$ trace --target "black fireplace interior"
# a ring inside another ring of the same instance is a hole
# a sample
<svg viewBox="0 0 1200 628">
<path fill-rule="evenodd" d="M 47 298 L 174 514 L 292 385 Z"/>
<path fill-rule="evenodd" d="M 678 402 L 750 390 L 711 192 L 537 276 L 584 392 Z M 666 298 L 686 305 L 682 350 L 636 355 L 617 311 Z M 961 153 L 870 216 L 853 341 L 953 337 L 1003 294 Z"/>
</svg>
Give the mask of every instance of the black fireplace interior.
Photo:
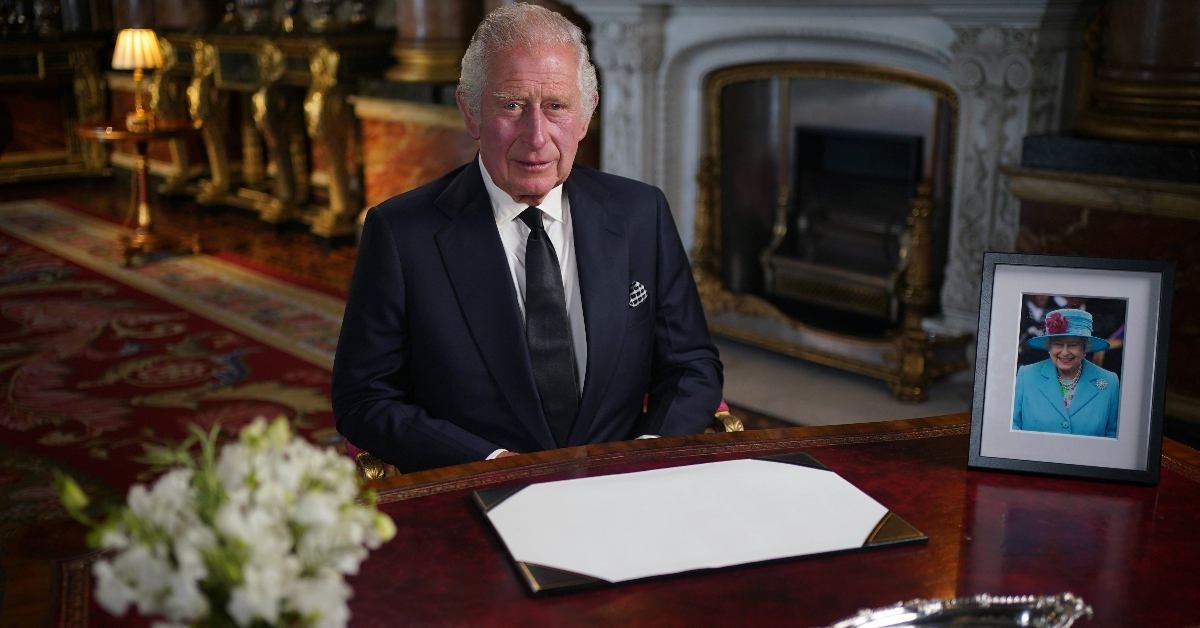
<svg viewBox="0 0 1200 628">
<path fill-rule="evenodd" d="M 796 159 L 794 179 L 797 183 L 789 212 L 789 236 L 775 254 L 871 275 L 885 276 L 899 265 L 900 240 L 905 231 L 910 205 L 922 176 L 922 138 L 917 136 L 800 127 L 795 132 Z"/>
</svg>

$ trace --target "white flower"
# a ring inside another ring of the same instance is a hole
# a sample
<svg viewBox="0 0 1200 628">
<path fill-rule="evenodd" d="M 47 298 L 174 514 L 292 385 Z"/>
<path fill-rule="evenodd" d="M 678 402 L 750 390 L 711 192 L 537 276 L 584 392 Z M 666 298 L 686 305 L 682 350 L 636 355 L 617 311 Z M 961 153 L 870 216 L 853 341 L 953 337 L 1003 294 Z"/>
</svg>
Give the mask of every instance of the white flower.
<svg viewBox="0 0 1200 628">
<path fill-rule="evenodd" d="M 203 570 L 203 566 L 201 552 L 214 546 L 217 542 L 213 530 L 197 522 L 197 524 L 187 529 L 177 536 L 174 541 L 174 551 L 177 562 L 181 570 Z"/>
<path fill-rule="evenodd" d="M 170 566 L 163 558 L 161 549 L 139 544 L 135 544 L 117 556 L 112 562 L 112 568 L 115 576 L 131 589 L 132 599 L 142 614 L 156 614 L 161 610 L 158 601 L 167 579 L 172 570 Z"/>
<path fill-rule="evenodd" d="M 202 461 L 198 470 L 178 469 L 168 472 L 150 487 L 132 486 L 127 496 L 129 511 L 101 536 L 101 546 L 119 551 L 111 561 L 101 559 L 94 567 L 97 601 L 112 614 L 122 614 L 134 603 L 142 614 L 160 614 L 172 623 L 156 622 L 155 627 L 168 628 L 204 621 L 214 610 L 206 592 L 219 585 L 226 612 L 237 625 L 274 624 L 282 618 L 298 618 L 297 625 L 339 628 L 347 624 L 349 591 L 342 574 L 356 574 L 369 549 L 395 536 L 395 524 L 372 505 L 358 503 L 359 488 L 353 463 L 346 457 L 292 437 L 286 419 L 268 423 L 260 417 L 240 432 L 239 441 L 224 447 L 213 465 Z M 214 500 L 203 482 L 215 476 L 220 494 Z"/>
<path fill-rule="evenodd" d="M 297 501 L 293 509 L 293 519 L 302 525 L 311 527 L 332 528 L 338 523 L 340 505 L 334 495 L 314 491 L 302 495 Z"/>
<path fill-rule="evenodd" d="M 348 624 L 349 612 L 346 602 L 351 594 L 351 590 L 337 574 L 323 577 L 301 579 L 296 584 L 293 595 L 289 597 L 288 606 L 306 617 L 315 617 L 314 628 L 340 628 Z"/>
<path fill-rule="evenodd" d="M 118 577 L 111 562 L 102 559 L 93 564 L 92 573 L 96 581 L 95 598 L 98 604 L 111 614 L 122 617 L 135 598 L 134 591 Z"/>
<path fill-rule="evenodd" d="M 171 574 L 165 583 L 167 594 L 162 604 L 162 613 L 170 619 L 187 621 L 205 617 L 209 614 L 209 602 L 200 589 L 198 585 L 203 576 L 197 578 L 195 573 L 189 573 L 181 570 Z"/>
<path fill-rule="evenodd" d="M 290 537 L 284 521 L 264 509 L 238 505 L 228 502 L 220 507 L 214 517 L 214 526 L 221 535 L 228 539 L 238 541 L 246 545 L 252 555 L 284 553 L 290 551 Z"/>
<path fill-rule="evenodd" d="M 130 541 L 129 537 L 123 529 L 108 529 L 102 535 L 100 541 L 100 548 L 105 549 L 123 549 L 129 546 Z"/>
<path fill-rule="evenodd" d="M 248 562 L 243 570 L 244 579 L 243 584 L 232 589 L 230 600 L 226 608 L 239 626 L 248 626 L 256 619 L 261 619 L 269 623 L 278 621 L 282 599 L 293 581 L 298 577 L 300 570 L 298 562 L 294 556 L 276 555 L 260 557 L 266 560 Z"/>
<path fill-rule="evenodd" d="M 246 446 L 239 443 L 234 443 L 223 447 L 216 465 L 217 476 L 226 492 L 232 496 L 233 493 L 242 491 L 246 489 L 246 483 L 252 469 L 251 453 Z"/>
<path fill-rule="evenodd" d="M 172 620 L 193 620 L 208 616 L 210 604 L 198 586 L 207 576 L 207 570 L 203 561 L 202 551 L 215 545 L 215 538 L 211 530 L 205 527 L 195 526 L 187 530 L 174 541 L 173 553 L 178 569 L 169 576 L 167 586 L 167 594 L 163 602 L 163 613 Z"/>
</svg>

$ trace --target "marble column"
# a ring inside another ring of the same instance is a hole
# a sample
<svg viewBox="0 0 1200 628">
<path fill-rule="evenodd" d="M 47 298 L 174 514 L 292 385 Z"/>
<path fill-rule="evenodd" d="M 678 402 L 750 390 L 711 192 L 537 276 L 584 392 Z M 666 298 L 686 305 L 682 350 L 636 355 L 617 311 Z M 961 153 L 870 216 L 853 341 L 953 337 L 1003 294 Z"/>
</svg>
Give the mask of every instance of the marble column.
<svg viewBox="0 0 1200 628">
<path fill-rule="evenodd" d="M 599 72 L 602 89 L 600 104 L 602 125 L 601 148 L 601 169 L 607 172 L 648 182 L 656 180 L 653 158 L 658 127 L 655 118 L 659 94 L 657 77 L 663 54 L 664 25 L 667 15 L 666 6 L 613 5 L 578 3 L 587 5 L 586 9 L 579 7 L 593 23 L 591 39 L 594 62 Z"/>
<path fill-rule="evenodd" d="M 397 0 L 397 38 L 391 52 L 398 63 L 387 71 L 386 79 L 400 81 L 440 83 L 455 83 L 459 77 L 459 65 L 471 37 L 483 16 L 483 0 Z"/>
<path fill-rule="evenodd" d="M 1190 144 L 1200 143 L 1200 47 L 1200 0 L 1112 0 L 1090 30 L 1089 54 L 1083 69 L 1087 86 L 1083 110 L 1077 119 L 1076 130 L 1084 134 L 1123 141 Z"/>
</svg>

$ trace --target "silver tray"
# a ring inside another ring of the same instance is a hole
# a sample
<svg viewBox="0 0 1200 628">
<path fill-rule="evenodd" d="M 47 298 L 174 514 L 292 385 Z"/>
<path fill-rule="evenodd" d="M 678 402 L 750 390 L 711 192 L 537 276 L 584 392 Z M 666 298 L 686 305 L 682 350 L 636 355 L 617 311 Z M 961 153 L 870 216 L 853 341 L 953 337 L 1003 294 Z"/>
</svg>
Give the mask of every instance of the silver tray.
<svg viewBox="0 0 1200 628">
<path fill-rule="evenodd" d="M 1090 619 L 1093 609 L 1081 599 L 1068 592 L 1054 596 L 994 596 L 982 594 L 971 597 L 948 599 L 918 599 L 884 608 L 860 610 L 856 615 L 833 624 L 828 628 L 996 628 L 1021 627 L 1044 628 L 1069 628 L 1078 619 L 1085 616 Z"/>
</svg>

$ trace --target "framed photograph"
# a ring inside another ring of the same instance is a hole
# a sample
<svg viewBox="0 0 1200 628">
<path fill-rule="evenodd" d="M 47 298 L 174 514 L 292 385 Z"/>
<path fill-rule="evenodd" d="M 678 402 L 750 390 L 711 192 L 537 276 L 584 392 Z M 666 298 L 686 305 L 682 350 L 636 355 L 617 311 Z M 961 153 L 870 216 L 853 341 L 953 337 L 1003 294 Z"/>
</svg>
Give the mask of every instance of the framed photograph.
<svg viewBox="0 0 1200 628">
<path fill-rule="evenodd" d="M 968 467 L 1038 473 L 1154 484 L 1159 478 L 1166 367 L 1174 273 L 1173 262 L 986 253 L 984 257 Z"/>
</svg>

